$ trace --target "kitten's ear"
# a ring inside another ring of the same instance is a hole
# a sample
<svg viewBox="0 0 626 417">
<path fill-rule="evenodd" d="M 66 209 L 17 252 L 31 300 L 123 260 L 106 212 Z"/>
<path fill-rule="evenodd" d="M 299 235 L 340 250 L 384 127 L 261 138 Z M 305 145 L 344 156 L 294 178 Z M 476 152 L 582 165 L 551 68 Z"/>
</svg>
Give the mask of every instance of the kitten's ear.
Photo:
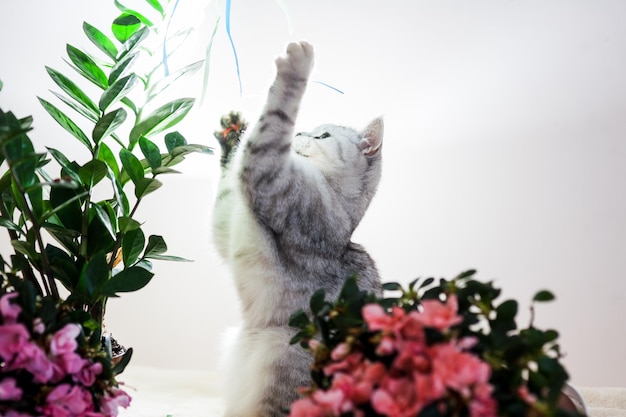
<svg viewBox="0 0 626 417">
<path fill-rule="evenodd" d="M 359 148 L 363 153 L 365 155 L 370 157 L 376 155 L 379 151 L 382 145 L 384 126 L 382 116 L 373 120 L 361 133 L 363 139 L 359 144 Z"/>
</svg>

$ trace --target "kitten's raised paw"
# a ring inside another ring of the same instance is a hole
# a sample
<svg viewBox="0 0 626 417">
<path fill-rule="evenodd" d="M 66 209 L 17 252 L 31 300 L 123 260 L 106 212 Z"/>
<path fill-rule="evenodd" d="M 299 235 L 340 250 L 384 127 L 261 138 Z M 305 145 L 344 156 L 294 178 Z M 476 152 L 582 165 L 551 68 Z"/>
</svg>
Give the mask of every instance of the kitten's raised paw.
<svg viewBox="0 0 626 417">
<path fill-rule="evenodd" d="M 314 55 L 313 47 L 308 43 L 304 41 L 294 43 L 290 43 L 287 47 L 286 56 L 280 57 L 276 60 L 278 75 L 293 78 L 307 80 L 313 67 Z"/>
</svg>

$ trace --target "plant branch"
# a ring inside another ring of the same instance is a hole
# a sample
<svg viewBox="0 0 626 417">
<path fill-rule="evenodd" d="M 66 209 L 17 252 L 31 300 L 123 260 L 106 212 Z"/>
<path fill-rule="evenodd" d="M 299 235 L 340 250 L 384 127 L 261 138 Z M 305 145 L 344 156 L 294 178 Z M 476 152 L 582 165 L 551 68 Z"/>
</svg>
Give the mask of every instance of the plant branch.
<svg viewBox="0 0 626 417">
<path fill-rule="evenodd" d="M 15 251 L 15 255 L 19 258 L 21 263 L 26 267 L 21 269 L 24 276 L 24 278 L 32 283 L 40 296 L 43 296 L 43 291 L 40 284 L 37 280 L 30 264 L 26 258 L 21 252 Z M 6 219 L 11 217 L 7 210 L 3 200 L 1 193 L 0 196 L 0 212 Z M 17 233 L 13 230 L 7 228 L 7 231 L 11 240 L 14 241 L 19 239 Z"/>
</svg>

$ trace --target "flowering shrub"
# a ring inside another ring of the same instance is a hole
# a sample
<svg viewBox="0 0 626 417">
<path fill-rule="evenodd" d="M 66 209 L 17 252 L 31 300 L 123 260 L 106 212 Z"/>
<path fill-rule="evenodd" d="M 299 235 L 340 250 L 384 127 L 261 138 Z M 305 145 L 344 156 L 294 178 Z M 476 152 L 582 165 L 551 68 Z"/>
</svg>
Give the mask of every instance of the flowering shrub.
<svg viewBox="0 0 626 417">
<path fill-rule="evenodd" d="M 131 400 L 129 395 L 120 388 L 114 377 L 114 369 L 110 356 L 102 350 L 99 330 L 87 313 L 77 312 L 62 304 L 58 304 L 49 297 L 36 296 L 30 283 L 18 280 L 9 292 L 5 287 L 0 292 L 0 415 L 8 417 L 46 416 L 57 417 L 92 417 L 117 416 L 119 407 L 127 407 Z"/>
<path fill-rule="evenodd" d="M 558 333 L 553 330 L 544 331 L 534 327 L 532 321 L 526 329 L 516 329 L 517 302 L 511 299 L 496 306 L 494 302 L 501 292 L 490 283 L 485 284 L 472 279 L 474 271 L 468 271 L 450 281 L 427 279 L 418 286 L 419 280 L 412 282 L 406 290 L 396 283 L 384 284 L 386 290 L 402 292 L 398 298 L 382 298 L 359 290 L 354 278 L 347 280 L 338 301 L 328 302 L 322 289 L 311 298 L 311 317 L 303 311 L 293 313 L 290 324 L 300 329 L 292 341 L 311 351 L 314 358 L 312 369 L 313 386 L 301 388 L 302 398 L 292 403 L 290 417 L 363 416 L 418 417 L 466 416 L 477 417 L 504 416 L 577 416 L 576 412 L 560 408 L 559 399 L 568 375 L 559 361 Z M 551 293 L 541 290 L 532 301 L 547 301 L 553 298 Z"/>
</svg>

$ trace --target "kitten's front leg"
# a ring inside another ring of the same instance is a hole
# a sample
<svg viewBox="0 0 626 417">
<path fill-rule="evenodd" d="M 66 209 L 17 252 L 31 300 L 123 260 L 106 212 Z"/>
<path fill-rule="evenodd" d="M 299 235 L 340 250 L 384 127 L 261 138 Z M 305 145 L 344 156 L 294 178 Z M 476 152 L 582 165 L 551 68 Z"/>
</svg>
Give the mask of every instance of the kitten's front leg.
<svg viewBox="0 0 626 417">
<path fill-rule="evenodd" d="M 295 169 L 289 158 L 294 128 L 299 108 L 313 65 L 313 47 L 305 42 L 288 44 L 286 55 L 276 60 L 277 74 L 274 82 L 270 89 L 265 107 L 259 121 L 249 136 L 245 146 L 240 171 L 243 195 L 251 205 L 252 210 L 266 223 L 276 230 L 281 227 L 277 222 L 285 218 L 285 213 L 276 213 L 276 195 L 284 195 L 290 191 Z M 282 204 L 282 210 L 289 210 L 289 204 Z"/>
<path fill-rule="evenodd" d="M 276 59 L 277 74 L 274 82 L 270 89 L 265 107 L 261 117 L 259 126 L 261 130 L 255 136 L 255 141 L 264 142 L 276 139 L 277 135 L 286 140 L 291 138 L 292 130 L 296 120 L 300 104 L 306 88 L 307 83 L 313 67 L 314 56 L 313 47 L 306 42 L 289 43 L 285 55 Z M 263 129 L 276 129 L 275 135 L 263 135 Z"/>
</svg>

